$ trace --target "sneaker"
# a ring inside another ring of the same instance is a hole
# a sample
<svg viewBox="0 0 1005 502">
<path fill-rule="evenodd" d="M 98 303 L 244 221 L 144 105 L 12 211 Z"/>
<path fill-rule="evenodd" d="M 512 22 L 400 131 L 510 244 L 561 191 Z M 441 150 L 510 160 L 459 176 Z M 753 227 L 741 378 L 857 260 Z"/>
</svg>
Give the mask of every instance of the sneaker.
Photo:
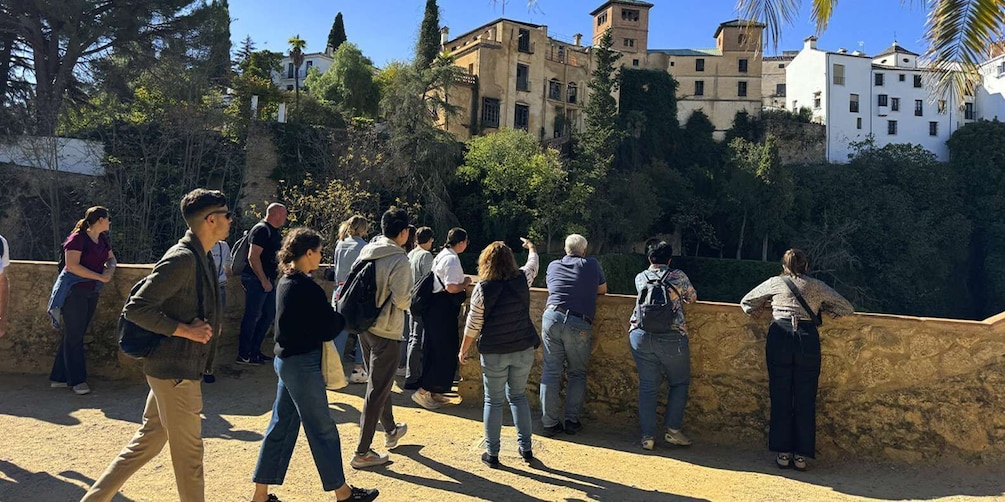
<svg viewBox="0 0 1005 502">
<path fill-rule="evenodd" d="M 654 449 L 655 441 L 653 437 L 646 436 L 641 439 L 641 445 L 644 450 L 650 450 L 650 451 Z"/>
<path fill-rule="evenodd" d="M 364 454 L 356 453 L 350 463 L 351 467 L 358 469 L 382 465 L 389 462 L 389 455 L 382 455 L 377 453 L 371 449 Z"/>
<path fill-rule="evenodd" d="M 431 394 L 424 394 L 418 391 L 417 391 L 412 394 L 411 398 L 415 403 L 428 410 L 434 410 L 440 408 L 441 404 L 434 399 Z"/>
<path fill-rule="evenodd" d="M 408 370 L 404 367 L 398 367 L 396 371 L 396 376 L 402 377 L 406 376 L 406 371 Z"/>
<path fill-rule="evenodd" d="M 491 455 L 486 452 L 481 455 L 481 461 L 486 465 L 491 468 L 499 468 L 500 464 L 498 457 L 498 455 Z"/>
<path fill-rule="evenodd" d="M 62 382 L 50 381 L 50 388 L 68 388 L 68 384 L 66 382 Z"/>
<path fill-rule="evenodd" d="M 274 358 L 273 357 L 260 352 L 257 356 L 256 359 L 262 363 L 265 363 L 272 362 Z"/>
<path fill-rule="evenodd" d="M 210 384 L 215 383 L 216 379 L 214 375 L 212 374 L 204 374 L 203 377 L 203 382 L 207 384 Z"/>
<path fill-rule="evenodd" d="M 235 361 L 236 364 L 241 365 L 255 365 L 255 366 L 263 364 L 263 362 L 258 360 L 256 357 L 246 357 L 238 356 Z"/>
<path fill-rule="evenodd" d="M 400 439 L 406 435 L 408 431 L 408 426 L 404 423 L 398 423 L 392 433 L 385 433 L 385 447 L 389 450 L 398 446 Z"/>
<path fill-rule="evenodd" d="M 547 427 L 543 427 L 542 435 L 545 437 L 553 437 L 560 433 L 564 431 L 564 426 L 560 423 L 558 423 L 553 426 Z"/>
<path fill-rule="evenodd" d="M 574 435 L 582 430 L 582 426 L 581 422 L 576 421 L 566 420 L 565 423 L 565 431 L 567 434 Z"/>
<path fill-rule="evenodd" d="M 791 458 L 789 454 L 783 453 L 779 453 L 776 457 L 776 464 L 779 468 L 786 469 L 791 468 Z"/>
<path fill-rule="evenodd" d="M 693 443 L 687 436 L 683 434 L 681 430 L 668 429 L 665 435 L 665 439 L 669 444 L 681 446 L 689 446 Z"/>
<path fill-rule="evenodd" d="M 268 494 L 267 498 L 265 502 L 281 502 L 281 501 L 276 495 L 272 494 Z"/>
<path fill-rule="evenodd" d="M 347 501 L 360 502 L 370 502 L 374 500 L 378 497 L 379 493 L 378 489 L 368 489 L 358 488 L 350 485 L 351 493 L 349 497 L 345 499 L 337 499 L 341 502 Z"/>
<path fill-rule="evenodd" d="M 806 471 L 807 467 L 807 461 L 805 457 L 799 455 L 795 455 L 793 459 L 793 467 L 798 471 Z"/>
<path fill-rule="evenodd" d="M 534 461 L 534 458 L 532 450 L 524 450 L 523 447 L 519 447 L 518 450 L 520 455 L 524 461 L 529 463 Z"/>
<path fill-rule="evenodd" d="M 349 378 L 349 383 L 360 384 L 366 384 L 368 381 L 368 376 L 366 372 L 362 370 L 353 370 Z"/>
<path fill-rule="evenodd" d="M 85 395 L 91 393 L 91 390 L 86 382 L 84 383 L 77 384 L 72 387 L 74 393 L 78 395 Z"/>
<path fill-rule="evenodd" d="M 439 403 L 444 404 L 452 403 L 451 402 L 450 398 L 442 394 L 436 393 L 430 393 L 432 399 Z"/>
</svg>

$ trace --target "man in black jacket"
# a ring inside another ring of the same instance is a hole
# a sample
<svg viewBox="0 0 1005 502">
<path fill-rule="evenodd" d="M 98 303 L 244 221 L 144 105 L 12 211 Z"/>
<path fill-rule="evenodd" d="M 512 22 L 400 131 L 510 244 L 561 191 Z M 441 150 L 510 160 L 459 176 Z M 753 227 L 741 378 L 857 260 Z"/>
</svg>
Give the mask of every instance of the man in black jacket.
<svg viewBox="0 0 1005 502">
<path fill-rule="evenodd" d="M 182 502 L 204 502 L 203 449 L 200 414 L 202 410 L 201 378 L 211 348 L 206 342 L 219 333 L 223 314 L 219 304 L 216 270 L 208 254 L 213 244 L 228 236 L 232 213 L 228 210 L 225 196 L 219 191 L 196 189 L 181 199 L 181 210 L 189 228 L 184 237 L 164 255 L 122 312 L 126 318 L 141 327 L 165 337 L 151 355 L 144 359 L 143 369 L 151 390 L 147 398 L 141 427 L 81 501 L 110 501 L 131 475 L 160 453 L 165 443 L 169 444 L 179 497 Z M 196 273 L 201 275 L 202 303 L 200 307 Z"/>
</svg>

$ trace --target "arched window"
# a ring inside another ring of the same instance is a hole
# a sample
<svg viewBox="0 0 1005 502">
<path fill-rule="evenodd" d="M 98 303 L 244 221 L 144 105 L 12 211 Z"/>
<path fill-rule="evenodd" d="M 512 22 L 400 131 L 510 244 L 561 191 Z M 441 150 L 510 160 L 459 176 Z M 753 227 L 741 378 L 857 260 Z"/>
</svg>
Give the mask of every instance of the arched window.
<svg viewBox="0 0 1005 502">
<path fill-rule="evenodd" d="M 744 34 L 739 34 L 738 37 L 738 44 L 742 46 L 746 44 L 747 40 L 747 36 Z"/>
<path fill-rule="evenodd" d="M 556 78 L 552 78 L 549 82 L 548 99 L 561 100 L 561 82 Z"/>
<path fill-rule="evenodd" d="M 577 103 L 578 93 L 578 88 L 576 82 L 569 82 L 567 89 L 567 98 L 568 102 L 573 104 Z"/>
</svg>

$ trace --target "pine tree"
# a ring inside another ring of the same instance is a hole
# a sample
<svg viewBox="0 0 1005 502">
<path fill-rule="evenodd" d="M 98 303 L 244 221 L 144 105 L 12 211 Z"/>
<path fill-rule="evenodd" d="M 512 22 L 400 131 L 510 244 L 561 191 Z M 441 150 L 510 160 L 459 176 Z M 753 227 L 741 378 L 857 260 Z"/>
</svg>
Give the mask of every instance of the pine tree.
<svg viewBox="0 0 1005 502">
<path fill-rule="evenodd" d="M 426 4 L 424 17 L 421 24 L 419 37 L 416 50 L 415 66 L 420 70 L 424 70 L 430 67 L 430 66 L 440 52 L 440 32 L 438 7 L 435 0 L 427 0 Z"/>
<path fill-rule="evenodd" d="M 245 38 L 241 43 L 240 46 L 236 52 L 232 65 L 235 70 L 241 69 L 243 64 L 249 60 L 256 49 L 255 44 L 249 34 Z"/>
<path fill-rule="evenodd" d="M 598 45 L 594 50 L 595 66 L 588 85 L 589 93 L 589 102 L 586 108 L 585 129 L 581 139 L 582 153 L 588 163 L 594 179 L 602 178 L 611 167 L 620 137 L 620 131 L 617 126 L 618 105 L 613 93 L 618 89 L 619 69 L 616 65 L 622 54 L 612 50 L 612 36 L 609 29 L 602 37 Z"/>
<path fill-rule="evenodd" d="M 342 13 L 338 12 L 334 20 L 332 27 L 328 36 L 328 45 L 333 54 L 338 49 L 341 44 L 347 41 L 347 38 L 345 32 Z"/>
</svg>

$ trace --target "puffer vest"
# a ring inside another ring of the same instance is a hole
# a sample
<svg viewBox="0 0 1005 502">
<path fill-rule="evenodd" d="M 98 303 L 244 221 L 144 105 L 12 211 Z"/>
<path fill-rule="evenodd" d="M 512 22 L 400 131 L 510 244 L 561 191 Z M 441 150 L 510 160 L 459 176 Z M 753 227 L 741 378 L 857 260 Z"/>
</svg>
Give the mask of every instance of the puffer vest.
<svg viewBox="0 0 1005 502">
<path fill-rule="evenodd" d="M 537 348 L 540 344 L 540 338 L 529 315 L 530 297 L 526 278 L 522 272 L 517 277 L 507 280 L 488 281 L 481 283 L 485 308 L 483 327 L 477 345 L 480 352 L 487 354 L 505 354 L 517 352 L 533 347 Z"/>
</svg>

